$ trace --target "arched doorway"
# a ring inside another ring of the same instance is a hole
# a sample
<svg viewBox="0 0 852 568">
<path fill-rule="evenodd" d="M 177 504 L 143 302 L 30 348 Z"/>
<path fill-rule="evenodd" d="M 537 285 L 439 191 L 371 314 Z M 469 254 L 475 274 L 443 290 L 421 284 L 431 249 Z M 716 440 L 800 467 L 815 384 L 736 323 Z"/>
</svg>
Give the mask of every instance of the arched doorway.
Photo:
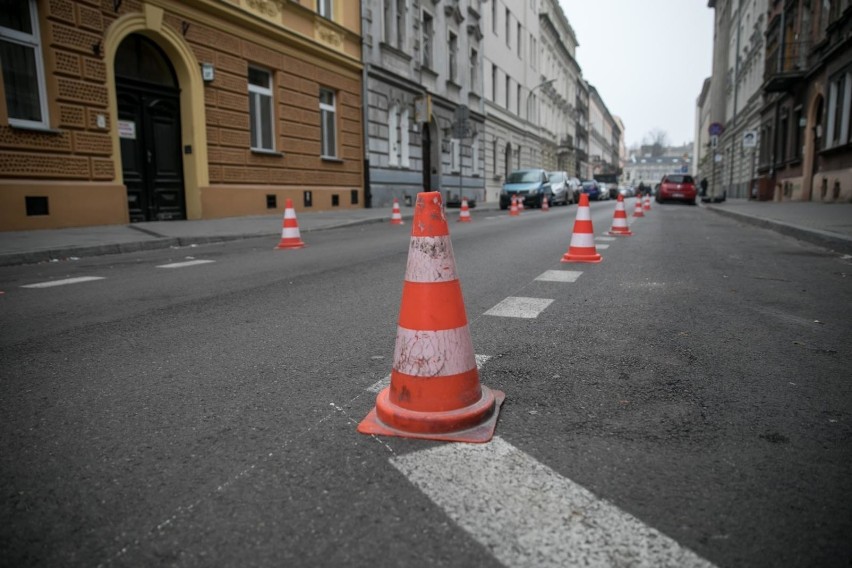
<svg viewBox="0 0 852 568">
<path fill-rule="evenodd" d="M 155 42 L 140 34 L 134 33 L 123 39 L 116 52 L 114 67 L 118 116 L 118 127 L 123 177 L 127 190 L 129 218 L 131 222 L 180 219 L 186 219 L 186 211 L 181 140 L 180 90 L 174 68 L 163 50 Z"/>
<path fill-rule="evenodd" d="M 512 160 L 512 147 L 511 143 L 507 143 L 505 149 L 504 158 L 505 170 L 504 175 L 504 179 L 508 179 L 509 174 L 513 171 Z"/>
</svg>

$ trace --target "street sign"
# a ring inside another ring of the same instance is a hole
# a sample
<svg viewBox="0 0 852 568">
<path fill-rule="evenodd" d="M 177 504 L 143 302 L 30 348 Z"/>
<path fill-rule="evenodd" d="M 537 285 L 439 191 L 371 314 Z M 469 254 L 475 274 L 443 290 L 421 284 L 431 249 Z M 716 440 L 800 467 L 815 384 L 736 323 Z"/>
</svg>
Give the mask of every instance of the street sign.
<svg viewBox="0 0 852 568">
<path fill-rule="evenodd" d="M 718 144 L 718 139 L 719 139 L 718 135 L 712 135 L 710 138 L 710 144 L 711 148 L 717 148 Z"/>
<path fill-rule="evenodd" d="M 452 126 L 453 132 L 453 137 L 459 139 L 469 138 L 472 134 L 472 129 L 470 121 L 470 109 L 465 105 L 460 105 L 455 109 L 454 116 L 454 121 Z"/>
<path fill-rule="evenodd" d="M 415 122 L 420 123 L 426 123 L 430 122 L 432 118 L 431 97 L 428 93 L 422 96 L 416 97 L 414 101 L 415 115 Z"/>
<path fill-rule="evenodd" d="M 757 145 L 757 131 L 753 130 L 743 132 L 743 148 L 755 148 Z"/>
<path fill-rule="evenodd" d="M 724 130 L 724 126 L 721 123 L 715 122 L 709 125 L 708 129 L 708 133 L 712 136 L 718 136 L 722 134 Z"/>
<path fill-rule="evenodd" d="M 719 153 L 715 154 L 715 162 L 720 163 L 718 162 L 722 162 L 722 154 L 717 154 Z"/>
</svg>

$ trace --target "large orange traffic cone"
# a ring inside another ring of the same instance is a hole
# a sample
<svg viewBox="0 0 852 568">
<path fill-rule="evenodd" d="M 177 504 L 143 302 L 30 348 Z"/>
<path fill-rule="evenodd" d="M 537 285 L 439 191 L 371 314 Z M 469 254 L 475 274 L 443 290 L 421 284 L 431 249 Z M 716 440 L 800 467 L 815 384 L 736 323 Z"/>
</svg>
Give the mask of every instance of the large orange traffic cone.
<svg viewBox="0 0 852 568">
<path fill-rule="evenodd" d="M 472 220 L 469 209 L 467 198 L 463 198 L 459 215 L 458 222 L 471 222 Z"/>
<path fill-rule="evenodd" d="M 541 210 L 545 212 L 549 211 L 549 204 L 548 200 L 546 196 L 542 196 L 542 201 Z"/>
<path fill-rule="evenodd" d="M 378 393 L 375 407 L 357 427 L 360 433 L 436 440 L 487 443 L 493 436 L 500 406 L 505 398 L 505 393 L 481 386 L 447 224 L 439 192 L 422 192 L 417 196 L 399 318 L 390 386 Z"/>
<path fill-rule="evenodd" d="M 619 193 L 617 200 L 616 208 L 614 214 L 612 226 L 609 232 L 610 235 L 619 236 L 632 236 L 633 234 L 628 225 L 623 196 Z"/>
<path fill-rule="evenodd" d="M 644 217 L 644 214 L 642 206 L 642 197 L 638 196 L 636 200 L 635 205 L 633 216 L 634 218 L 639 217 Z"/>
<path fill-rule="evenodd" d="M 401 225 L 405 222 L 402 220 L 399 203 L 397 198 L 394 198 L 393 203 L 392 215 L 390 223 L 394 225 Z"/>
<path fill-rule="evenodd" d="M 511 199 L 511 203 L 509 215 L 512 216 L 518 216 L 520 213 L 518 207 L 517 200 L 516 196 L 513 195 Z"/>
<path fill-rule="evenodd" d="M 275 248 L 276 250 L 287 249 L 295 249 L 305 247 L 305 243 L 301 240 L 295 211 L 291 199 L 287 198 L 285 204 L 285 210 L 282 225 L 282 236 L 280 242 Z"/>
<path fill-rule="evenodd" d="M 601 262 L 602 258 L 600 254 L 597 253 L 594 238 L 593 226 L 591 218 L 588 194 L 581 194 L 573 231 L 568 251 L 562 257 L 562 262 L 575 262 L 596 263 Z"/>
<path fill-rule="evenodd" d="M 647 195 L 644 197 L 643 208 L 644 211 L 650 211 L 651 209 L 651 202 L 650 195 L 645 194 Z"/>
</svg>

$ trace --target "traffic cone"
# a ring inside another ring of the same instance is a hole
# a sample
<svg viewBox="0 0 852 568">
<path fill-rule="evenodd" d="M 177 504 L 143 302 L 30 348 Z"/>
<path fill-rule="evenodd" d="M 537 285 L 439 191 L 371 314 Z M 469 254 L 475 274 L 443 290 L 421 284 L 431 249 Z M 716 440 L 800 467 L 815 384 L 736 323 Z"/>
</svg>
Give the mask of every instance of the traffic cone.
<svg viewBox="0 0 852 568">
<path fill-rule="evenodd" d="M 643 210 L 646 211 L 650 211 L 651 209 L 651 202 L 650 195 L 646 195 L 644 198 L 643 206 Z"/>
<path fill-rule="evenodd" d="M 472 220 L 469 209 L 467 198 L 463 198 L 462 201 L 458 222 L 471 222 Z"/>
<path fill-rule="evenodd" d="M 517 198 L 513 195 L 511 199 L 511 203 L 509 215 L 512 216 L 517 216 L 520 214 L 517 203 Z"/>
<path fill-rule="evenodd" d="M 417 195 L 399 317 L 390 386 L 378 393 L 375 406 L 357 428 L 360 433 L 435 440 L 484 443 L 493 437 L 500 405 L 505 397 L 505 393 L 481 386 L 447 224 L 439 192 L 422 192 Z"/>
<path fill-rule="evenodd" d="M 405 222 L 402 220 L 399 203 L 397 198 L 394 198 L 393 202 L 393 206 L 392 215 L 390 223 L 394 225 L 401 225 Z"/>
<path fill-rule="evenodd" d="M 549 205 L 548 200 L 546 196 L 543 196 L 542 201 L 541 209 L 545 212 L 549 211 Z"/>
<path fill-rule="evenodd" d="M 636 200 L 635 205 L 633 216 L 634 218 L 639 217 L 644 217 L 644 214 L 642 206 L 642 197 L 638 196 Z"/>
<path fill-rule="evenodd" d="M 519 213 L 523 211 L 524 209 L 524 198 L 519 196 L 518 196 L 517 200 L 518 204 L 518 209 Z"/>
<path fill-rule="evenodd" d="M 612 226 L 609 232 L 610 235 L 619 236 L 632 236 L 633 234 L 628 225 L 623 196 L 619 193 L 617 200 L 616 208 L 614 214 Z"/>
<path fill-rule="evenodd" d="M 295 249 L 305 247 L 305 243 L 301 240 L 295 211 L 291 199 L 287 198 L 285 204 L 285 210 L 282 225 L 282 236 L 280 242 L 275 248 L 276 250 L 287 249 Z"/>
<path fill-rule="evenodd" d="M 592 225 L 588 194 L 581 194 L 573 231 L 568 251 L 563 256 L 561 262 L 575 262 L 596 263 L 601 262 L 602 258 L 600 254 L 597 253 L 594 238 L 593 223 Z"/>
</svg>

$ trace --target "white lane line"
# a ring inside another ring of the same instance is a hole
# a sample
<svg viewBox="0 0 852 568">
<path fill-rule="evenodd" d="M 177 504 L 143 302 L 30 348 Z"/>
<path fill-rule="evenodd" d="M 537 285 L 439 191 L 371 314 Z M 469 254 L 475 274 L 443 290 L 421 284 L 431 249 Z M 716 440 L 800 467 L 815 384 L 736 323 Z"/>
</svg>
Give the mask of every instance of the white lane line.
<svg viewBox="0 0 852 568">
<path fill-rule="evenodd" d="M 168 264 L 162 265 L 158 265 L 157 268 L 180 268 L 210 263 L 214 263 L 214 260 L 190 260 L 192 261 L 187 261 Z"/>
<path fill-rule="evenodd" d="M 616 237 L 602 236 L 599 236 L 595 237 L 596 242 L 597 241 L 604 242 L 609 242 L 617 240 L 617 238 Z"/>
<path fill-rule="evenodd" d="M 44 282 L 21 286 L 23 288 L 45 288 L 79 283 L 106 279 L 103 277 L 77 277 L 75 278 L 71 278 Z"/>
<path fill-rule="evenodd" d="M 548 270 L 538 276 L 535 280 L 540 281 L 563 282 L 576 282 L 578 278 L 583 274 L 579 271 L 557 270 Z"/>
<path fill-rule="evenodd" d="M 369 392 L 377 393 L 390 385 L 391 374 L 389 374 L 366 389 Z M 475 357 L 477 368 L 480 369 L 485 364 L 492 356 L 476 354 Z"/>
<path fill-rule="evenodd" d="M 597 244 L 596 247 L 596 249 L 604 250 L 609 248 L 610 245 L 608 244 Z"/>
<path fill-rule="evenodd" d="M 496 437 L 488 444 L 443 444 L 429 449 L 391 458 L 390 463 L 504 565 L 508 567 L 620 566 L 713 568 L 712 564 L 670 538 L 542 464 L 500 438 Z"/>
<path fill-rule="evenodd" d="M 532 319 L 536 317 L 555 300 L 550 299 L 517 297 L 508 297 L 484 313 L 484 315 L 488 315 L 502 317 L 511 317 Z"/>
</svg>

